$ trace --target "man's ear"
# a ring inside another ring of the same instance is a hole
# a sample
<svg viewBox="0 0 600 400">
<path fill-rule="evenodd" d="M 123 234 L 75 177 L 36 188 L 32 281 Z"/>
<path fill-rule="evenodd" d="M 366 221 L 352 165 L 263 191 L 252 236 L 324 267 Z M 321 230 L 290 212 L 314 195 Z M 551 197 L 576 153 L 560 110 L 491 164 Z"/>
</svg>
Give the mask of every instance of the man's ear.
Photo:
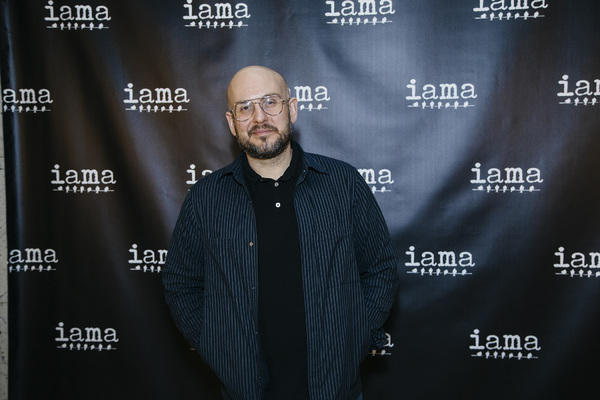
<svg viewBox="0 0 600 400">
<path fill-rule="evenodd" d="M 297 118 L 298 104 L 297 98 L 293 97 L 295 98 L 290 98 L 289 102 L 288 103 L 289 107 L 290 119 L 292 123 L 292 124 L 296 122 Z"/>
<path fill-rule="evenodd" d="M 229 111 L 226 112 L 226 117 L 230 131 L 233 136 L 236 136 L 235 125 L 235 120 L 231 112 Z"/>
</svg>

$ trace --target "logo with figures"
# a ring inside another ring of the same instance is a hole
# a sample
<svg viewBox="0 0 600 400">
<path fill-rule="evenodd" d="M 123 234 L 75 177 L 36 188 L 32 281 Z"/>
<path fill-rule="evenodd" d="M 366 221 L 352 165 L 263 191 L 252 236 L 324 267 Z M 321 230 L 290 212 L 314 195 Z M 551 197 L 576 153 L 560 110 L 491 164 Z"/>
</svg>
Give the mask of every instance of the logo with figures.
<svg viewBox="0 0 600 400">
<path fill-rule="evenodd" d="M 593 81 L 581 79 L 574 83 L 574 87 L 570 85 L 569 76 L 565 74 L 558 82 L 562 89 L 557 94 L 560 100 L 558 104 L 578 106 L 594 106 L 600 104 L 600 79 L 594 79 Z"/>
<path fill-rule="evenodd" d="M 406 86 L 410 92 L 406 97 L 409 108 L 434 109 L 458 109 L 474 107 L 474 101 L 478 96 L 475 91 L 475 86 L 471 83 L 465 83 L 461 84 L 455 83 L 445 83 L 435 84 L 427 83 L 423 85 L 417 84 L 417 79 L 411 79 Z"/>
<path fill-rule="evenodd" d="M 557 252 L 553 253 L 557 258 L 556 262 L 553 266 L 558 270 L 555 274 L 559 276 L 587 278 L 596 278 L 600 277 L 600 252 L 590 252 L 586 254 L 582 252 L 575 252 L 570 255 L 570 260 L 566 260 L 565 247 L 559 247 Z"/>
<path fill-rule="evenodd" d="M 474 19 L 481 20 L 498 21 L 521 20 L 535 19 L 545 17 L 542 13 L 548 7 L 547 0 L 478 0 L 478 6 L 472 9 L 477 15 Z"/>
<path fill-rule="evenodd" d="M 161 272 L 166 261 L 167 251 L 166 249 L 160 249 L 156 250 L 148 249 L 143 250 L 139 249 L 137 244 L 133 244 L 129 250 L 130 256 L 128 263 L 130 266 L 130 270 L 147 273 L 159 273 Z"/>
<path fill-rule="evenodd" d="M 294 86 L 295 96 L 297 98 L 299 106 L 299 111 L 319 111 L 327 109 L 327 104 L 331 99 L 328 93 L 327 87 L 323 86 L 318 86 L 314 87 L 308 86 Z"/>
<path fill-rule="evenodd" d="M 532 168 L 524 169 L 520 167 L 507 167 L 503 169 L 497 168 L 489 168 L 486 172 L 482 171 L 482 165 L 478 161 L 471 170 L 475 176 L 469 181 L 474 186 L 473 191 L 492 193 L 531 193 L 541 191 L 538 187 L 543 181 L 540 169 L 536 168 Z"/>
<path fill-rule="evenodd" d="M 541 349 L 538 338 L 532 335 L 525 336 L 524 338 L 517 334 L 509 334 L 499 335 L 491 334 L 483 337 L 479 329 L 474 329 L 470 337 L 473 343 L 468 347 L 472 351 L 471 356 L 475 358 L 479 358 L 501 360 L 527 360 L 538 359 Z"/>
<path fill-rule="evenodd" d="M 109 13 L 109 9 L 104 5 L 93 6 L 85 4 L 81 5 L 75 5 L 57 4 L 52 0 L 48 0 L 47 5 L 44 7 L 47 11 L 44 19 L 48 24 L 47 29 L 72 30 L 91 30 L 108 29 L 107 23 L 111 20 Z"/>
<path fill-rule="evenodd" d="M 56 271 L 57 266 L 59 261 L 55 249 L 26 248 L 24 249 L 13 249 L 9 252 L 8 261 L 8 273 L 23 272 L 47 272 Z"/>
<path fill-rule="evenodd" d="M 468 276 L 473 274 L 473 269 L 476 265 L 473 260 L 473 256 L 470 252 L 464 251 L 460 252 L 450 251 L 436 251 L 438 252 L 426 251 L 420 252 L 420 256 L 417 252 L 415 246 L 411 246 L 405 253 L 408 257 L 407 261 L 404 264 L 407 269 L 406 273 L 423 276 L 433 276 L 437 277 L 444 276 L 452 277 L 463 276 Z"/>
<path fill-rule="evenodd" d="M 185 27 L 200 29 L 228 29 L 239 28 L 248 26 L 247 23 L 251 16 L 248 5 L 244 3 L 213 3 L 215 4 L 202 3 L 192 0 L 186 0 L 183 6 L 185 10 L 183 17 L 185 23 Z"/>
<path fill-rule="evenodd" d="M 371 168 L 359 168 L 358 171 L 365 181 L 370 187 L 373 193 L 387 193 L 392 192 L 391 186 L 394 182 L 391 171 L 388 169 L 381 169 L 377 171 Z"/>
<path fill-rule="evenodd" d="M 56 328 L 56 336 L 55 340 L 58 349 L 74 351 L 107 351 L 116 350 L 116 344 L 119 340 L 115 328 L 84 327 L 75 327 L 67 328 L 64 322 L 59 322 Z"/>
<path fill-rule="evenodd" d="M 325 2 L 326 8 L 325 17 L 328 19 L 327 24 L 346 26 L 380 25 L 392 22 L 390 18 L 396 13 L 393 4 L 391 0 L 347 0 L 341 1 L 329 0 Z"/>
<path fill-rule="evenodd" d="M 42 89 L 36 90 L 31 88 L 19 89 L 11 89 L 7 88 L 2 91 L 3 112 L 22 113 L 41 113 L 51 111 L 49 107 L 53 102 L 50 91 L 47 89 Z"/>
<path fill-rule="evenodd" d="M 113 171 L 107 169 L 100 171 L 93 169 L 85 169 L 79 170 L 69 169 L 63 174 L 59 164 L 55 164 L 51 172 L 53 176 L 51 183 L 55 192 L 74 193 L 96 193 L 94 194 L 113 192 L 113 186 L 117 183 Z"/>
<path fill-rule="evenodd" d="M 126 97 L 123 101 L 126 106 L 126 111 L 149 112 L 165 112 L 169 113 L 187 111 L 184 107 L 190 101 L 186 89 L 182 88 L 177 88 L 173 90 L 169 88 L 156 88 L 152 89 L 146 88 L 142 88 L 136 92 L 132 83 L 128 83 L 127 88 L 124 89 Z"/>
</svg>

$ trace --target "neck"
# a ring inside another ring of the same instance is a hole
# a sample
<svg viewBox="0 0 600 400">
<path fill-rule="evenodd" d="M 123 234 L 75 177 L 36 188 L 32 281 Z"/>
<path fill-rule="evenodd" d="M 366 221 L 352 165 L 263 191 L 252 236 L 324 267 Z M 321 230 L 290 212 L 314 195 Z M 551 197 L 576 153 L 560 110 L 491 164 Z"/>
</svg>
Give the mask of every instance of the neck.
<svg viewBox="0 0 600 400">
<path fill-rule="evenodd" d="M 251 168 L 259 175 L 263 178 L 278 180 L 283 175 L 291 163 L 292 155 L 292 150 L 290 145 L 289 145 L 280 155 L 270 159 L 259 159 L 253 158 L 247 155 L 248 162 Z"/>
</svg>

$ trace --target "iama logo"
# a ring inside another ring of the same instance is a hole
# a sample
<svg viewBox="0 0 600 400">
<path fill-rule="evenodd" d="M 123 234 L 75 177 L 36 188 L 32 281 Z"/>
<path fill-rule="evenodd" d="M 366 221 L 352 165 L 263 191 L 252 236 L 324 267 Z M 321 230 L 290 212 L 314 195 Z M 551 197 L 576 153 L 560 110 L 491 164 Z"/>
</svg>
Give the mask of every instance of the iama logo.
<svg viewBox="0 0 600 400">
<path fill-rule="evenodd" d="M 318 86 L 314 87 L 308 86 L 295 86 L 294 88 L 296 97 L 298 101 L 300 111 L 306 110 L 307 111 L 319 111 L 328 109 L 327 104 L 331 99 L 328 93 L 327 87 L 323 86 Z"/>
<path fill-rule="evenodd" d="M 482 171 L 482 166 L 478 161 L 471 170 L 475 174 L 474 179 L 470 179 L 470 183 L 474 185 L 473 191 L 492 193 L 520 193 L 518 194 L 537 192 L 541 190 L 536 186 L 543 182 L 540 169 L 534 167 L 525 169 L 520 167 L 490 168 L 486 171 Z"/>
<path fill-rule="evenodd" d="M 37 90 L 30 88 L 16 89 L 5 88 L 2 93 L 3 112 L 22 113 L 41 113 L 51 111 L 49 107 L 53 102 L 50 91 L 47 89 L 41 89 Z"/>
<path fill-rule="evenodd" d="M 69 30 L 89 30 L 108 29 L 107 23 L 111 20 L 109 13 L 109 9 L 105 6 L 101 5 L 93 6 L 85 4 L 81 5 L 55 5 L 53 0 L 48 0 L 46 7 L 47 12 L 47 16 L 43 19 L 50 24 L 46 27 L 50 29 Z"/>
<path fill-rule="evenodd" d="M 595 79 L 592 81 L 583 79 L 579 80 L 572 86 L 569 80 L 569 75 L 565 74 L 558 82 L 562 90 L 556 94 L 560 100 L 559 104 L 577 106 L 594 106 L 600 104 L 600 79 Z"/>
<path fill-rule="evenodd" d="M 51 171 L 54 178 L 50 181 L 53 186 L 53 191 L 67 193 L 93 193 L 97 194 L 102 193 L 114 192 L 113 185 L 117 183 L 113 171 L 107 169 L 100 171 L 93 169 L 83 169 L 79 170 L 69 169 L 63 174 L 60 165 L 57 163 Z"/>
<path fill-rule="evenodd" d="M 473 259 L 473 255 L 467 251 L 457 252 L 450 250 L 439 251 L 435 252 L 429 251 L 417 252 L 415 246 L 411 246 L 405 253 L 409 258 L 404 264 L 407 268 L 406 273 L 423 276 L 433 276 L 437 277 L 444 276 L 450 277 L 465 276 L 473 275 L 473 269 L 476 265 Z"/>
<path fill-rule="evenodd" d="M 570 257 L 566 257 L 565 251 L 565 247 L 559 247 L 557 252 L 553 254 L 559 259 L 553 266 L 559 270 L 555 274 L 559 276 L 569 277 L 590 278 L 600 278 L 600 252 L 592 251 L 587 253 L 577 252 L 570 254 Z"/>
<path fill-rule="evenodd" d="M 55 339 L 58 349 L 77 351 L 103 351 L 116 350 L 115 344 L 119 341 L 116 330 L 112 328 L 108 328 L 102 329 L 98 327 L 78 327 L 66 328 L 64 322 L 59 322 L 56 328 L 57 336 Z"/>
<path fill-rule="evenodd" d="M 23 272 L 47 272 L 56 271 L 59 259 L 56 252 L 54 249 L 27 248 L 23 249 L 13 249 L 9 252 L 8 261 L 8 273 Z"/>
<path fill-rule="evenodd" d="M 548 7 L 547 0 L 541 0 L 478 0 L 478 6 L 472 9 L 477 15 L 476 19 L 481 20 L 498 21 L 521 20 L 536 19 L 545 16 L 541 13 Z"/>
<path fill-rule="evenodd" d="M 161 249 L 155 250 L 149 249 L 139 250 L 137 244 L 133 244 L 129 250 L 130 256 L 128 263 L 130 266 L 130 270 L 147 273 L 159 273 L 161 272 L 166 261 L 166 257 L 168 252 L 166 249 Z"/>
<path fill-rule="evenodd" d="M 445 83 L 435 84 L 427 83 L 419 86 L 416 79 L 411 79 L 407 86 L 409 93 L 405 100 L 409 101 L 408 108 L 435 109 L 461 109 L 474 107 L 474 101 L 478 96 L 476 93 L 474 84 L 470 83 L 456 84 L 458 83 Z"/>
<path fill-rule="evenodd" d="M 230 3 L 216 3 L 211 5 L 207 3 L 195 4 L 194 0 L 187 0 L 183 6 L 186 13 L 182 18 L 186 23 L 185 27 L 200 29 L 229 29 L 247 27 L 247 22 L 251 17 L 249 10 L 248 5 L 244 3 L 237 3 L 233 5 Z"/>
<path fill-rule="evenodd" d="M 471 357 L 479 358 L 501 360 L 526 360 L 539 359 L 538 355 L 541 349 L 538 338 L 532 335 L 528 335 L 523 338 L 517 334 L 508 334 L 498 335 L 492 334 L 488 335 L 484 338 L 480 336 L 481 333 L 479 329 L 474 329 L 470 337 L 474 342 L 468 347 L 472 352 Z"/>
<path fill-rule="evenodd" d="M 396 13 L 393 4 L 391 0 L 381 0 L 377 2 L 374 0 L 349 0 L 339 1 L 329 0 L 325 2 L 327 9 L 324 16 L 328 18 L 327 24 L 343 26 L 354 26 L 379 25 L 391 23 L 390 17 Z"/>
<path fill-rule="evenodd" d="M 381 169 L 377 171 L 371 168 L 359 168 L 358 171 L 365 180 L 365 182 L 370 186 L 372 193 L 387 193 L 392 192 L 391 185 L 395 182 L 392 178 L 392 172 L 388 169 Z"/>
<path fill-rule="evenodd" d="M 126 111 L 149 112 L 165 112 L 169 113 L 187 111 L 184 107 L 190 101 L 186 89 L 182 88 L 177 88 L 173 90 L 169 88 L 142 88 L 136 91 L 132 83 L 128 83 L 127 88 L 124 89 L 126 97 L 123 101 L 126 106 Z"/>
</svg>

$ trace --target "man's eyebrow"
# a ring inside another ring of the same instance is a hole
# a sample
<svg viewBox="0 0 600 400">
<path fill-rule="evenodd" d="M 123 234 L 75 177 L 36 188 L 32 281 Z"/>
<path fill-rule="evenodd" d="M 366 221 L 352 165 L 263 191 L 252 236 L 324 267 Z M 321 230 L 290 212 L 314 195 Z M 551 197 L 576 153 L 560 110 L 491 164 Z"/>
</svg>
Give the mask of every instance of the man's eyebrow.
<svg viewBox="0 0 600 400">
<path fill-rule="evenodd" d="M 280 97 L 282 96 L 278 93 L 274 93 L 276 92 L 272 93 L 265 94 L 260 97 L 249 99 L 238 101 L 233 104 L 236 104 L 243 103 L 247 102 L 251 100 L 256 100 L 264 98 L 264 97 L 276 95 Z"/>
</svg>

